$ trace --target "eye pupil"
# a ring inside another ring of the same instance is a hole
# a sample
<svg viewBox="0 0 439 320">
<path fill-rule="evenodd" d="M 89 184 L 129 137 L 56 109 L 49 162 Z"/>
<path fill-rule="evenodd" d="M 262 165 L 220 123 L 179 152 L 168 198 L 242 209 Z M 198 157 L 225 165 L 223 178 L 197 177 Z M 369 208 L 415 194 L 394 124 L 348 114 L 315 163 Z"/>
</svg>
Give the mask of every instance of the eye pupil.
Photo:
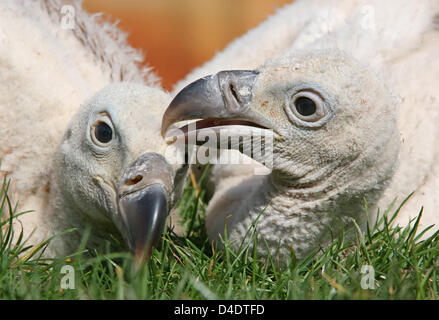
<svg viewBox="0 0 439 320">
<path fill-rule="evenodd" d="M 315 103 L 314 102 L 314 101 L 309 98 L 305 97 L 300 97 L 295 100 L 294 104 L 297 111 L 300 115 L 304 116 L 308 116 L 313 115 L 316 111 L 317 108 Z"/>
<path fill-rule="evenodd" d="M 107 124 L 103 122 L 100 122 L 95 128 L 95 135 L 98 140 L 102 143 L 107 143 L 111 141 L 112 140 L 113 132 L 110 126 Z"/>
</svg>

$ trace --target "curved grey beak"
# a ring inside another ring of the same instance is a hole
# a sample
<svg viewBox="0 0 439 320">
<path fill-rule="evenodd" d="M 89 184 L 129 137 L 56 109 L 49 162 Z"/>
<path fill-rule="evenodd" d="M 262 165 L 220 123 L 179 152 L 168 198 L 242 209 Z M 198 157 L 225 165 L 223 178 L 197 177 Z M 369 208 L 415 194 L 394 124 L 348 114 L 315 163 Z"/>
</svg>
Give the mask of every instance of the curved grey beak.
<svg viewBox="0 0 439 320">
<path fill-rule="evenodd" d="M 197 123 L 197 129 L 201 127 L 210 127 L 220 125 L 245 124 L 256 125 L 260 127 L 270 128 L 272 125 L 267 119 L 252 111 L 250 107 L 252 100 L 253 88 L 259 72 L 254 70 L 236 70 L 232 71 L 222 71 L 216 74 L 202 78 L 190 84 L 180 91 L 169 105 L 163 117 L 161 134 L 165 137 L 167 130 L 175 123 L 186 120 L 199 119 L 206 119 L 208 121 Z"/>
<path fill-rule="evenodd" d="M 171 207 L 170 200 L 173 188 L 173 170 L 164 157 L 156 153 L 146 153 L 141 156 L 123 173 L 119 189 L 119 211 L 123 221 L 122 232 L 128 243 L 130 250 L 134 253 L 137 260 L 142 261 L 146 260 L 150 255 L 153 247 L 158 245 L 166 225 L 166 220 Z"/>
</svg>

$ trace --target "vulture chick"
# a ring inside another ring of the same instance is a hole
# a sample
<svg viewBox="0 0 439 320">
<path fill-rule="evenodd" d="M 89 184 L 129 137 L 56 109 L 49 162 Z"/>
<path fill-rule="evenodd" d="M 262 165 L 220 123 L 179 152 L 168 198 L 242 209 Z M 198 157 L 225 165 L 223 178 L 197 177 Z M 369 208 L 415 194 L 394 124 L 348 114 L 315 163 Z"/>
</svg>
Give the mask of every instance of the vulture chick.
<svg viewBox="0 0 439 320">
<path fill-rule="evenodd" d="M 328 1 L 297 1 L 281 10 L 261 25 L 233 43 L 204 67 L 194 73 L 215 71 L 223 61 L 225 70 L 236 68 L 249 70 L 221 71 L 193 82 L 177 94 L 164 115 L 162 126 L 162 135 L 173 124 L 183 120 L 205 118 L 197 123 L 198 133 L 209 130 L 219 134 L 227 126 L 231 135 L 242 134 L 243 125 L 273 131 L 272 162 L 271 171 L 267 176 L 246 175 L 233 179 L 229 169 L 218 185 L 207 209 L 207 232 L 213 240 L 223 235 L 227 223 L 228 238 L 239 246 L 250 226 L 257 220 L 257 233 L 267 241 L 258 241 L 260 252 L 266 254 L 268 250 L 286 260 L 292 248 L 299 259 L 311 251 L 327 244 L 331 237 L 352 226 L 353 220 L 363 228 L 367 219 L 363 200 L 368 202 L 370 218 L 374 219 L 378 208 L 384 211 L 395 199 L 400 202 L 414 192 L 412 196 L 402 209 L 396 222 L 404 226 L 424 208 L 420 228 L 439 223 L 437 190 L 439 185 L 437 154 L 439 95 L 437 75 L 439 71 L 439 54 L 438 1 Z M 221 168 L 215 176 L 221 178 Z"/>
<path fill-rule="evenodd" d="M 76 250 L 86 227 L 91 226 L 88 248 L 96 248 L 112 237 L 127 241 L 130 248 L 137 253 L 150 250 L 152 245 L 159 239 L 167 216 L 174 202 L 184 179 L 184 167 L 173 165 L 177 161 L 164 156 L 167 147 L 160 135 L 160 120 L 171 97 L 159 87 L 153 72 L 140 67 L 142 56 L 127 44 L 125 35 L 114 26 L 102 20 L 99 15 L 90 15 L 83 11 L 79 1 L 65 3 L 55 0 L 27 1 L 8 0 L 0 2 L 0 111 L 2 123 L 0 127 L 0 157 L 3 175 L 7 175 L 13 181 L 9 191 L 13 203 L 18 203 L 17 212 L 32 211 L 19 217 L 14 226 L 15 237 L 19 235 L 21 227 L 29 244 L 35 244 L 71 228 L 78 229 L 52 241 L 46 251 L 47 256 L 70 254 Z"/>
</svg>

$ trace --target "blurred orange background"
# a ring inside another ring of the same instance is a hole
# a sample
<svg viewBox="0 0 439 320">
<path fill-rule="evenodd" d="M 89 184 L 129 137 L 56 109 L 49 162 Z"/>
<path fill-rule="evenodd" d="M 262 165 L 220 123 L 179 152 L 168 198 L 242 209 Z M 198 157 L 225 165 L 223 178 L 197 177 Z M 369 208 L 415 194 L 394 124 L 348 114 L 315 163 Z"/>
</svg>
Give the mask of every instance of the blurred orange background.
<svg viewBox="0 0 439 320">
<path fill-rule="evenodd" d="M 111 17 L 113 21 L 120 21 L 119 26 L 129 34 L 129 41 L 131 45 L 142 50 L 146 56 L 146 61 L 162 79 L 162 83 L 165 88 L 170 90 L 175 82 L 182 78 L 195 67 L 212 58 L 216 52 L 222 50 L 230 41 L 256 26 L 283 5 L 293 0 L 123 0 L 83 0 L 84 7 L 90 12 L 103 12 Z"/>
</svg>

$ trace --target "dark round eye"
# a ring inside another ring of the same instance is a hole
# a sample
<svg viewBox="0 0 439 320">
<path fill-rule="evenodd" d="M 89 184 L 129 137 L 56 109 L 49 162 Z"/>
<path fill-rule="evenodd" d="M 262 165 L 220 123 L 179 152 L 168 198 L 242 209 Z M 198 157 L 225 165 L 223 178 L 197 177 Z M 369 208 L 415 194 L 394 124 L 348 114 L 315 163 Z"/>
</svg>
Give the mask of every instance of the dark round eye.
<svg viewBox="0 0 439 320">
<path fill-rule="evenodd" d="M 112 139 L 113 133 L 112 129 L 109 125 L 104 122 L 100 122 L 96 125 L 95 130 L 95 136 L 98 141 L 102 143 L 107 143 L 111 141 Z"/>
<path fill-rule="evenodd" d="M 316 112 L 317 108 L 316 103 L 315 105 L 314 101 L 309 98 L 305 97 L 298 97 L 294 102 L 295 107 L 298 113 L 303 116 L 310 116 L 314 114 Z"/>
<path fill-rule="evenodd" d="M 285 104 L 285 110 L 290 120 L 300 125 L 313 126 L 317 126 L 323 122 L 318 122 L 323 119 L 328 115 L 330 110 L 328 106 L 325 102 L 320 94 L 314 91 L 304 89 L 302 90 L 287 96 L 287 100 Z"/>
</svg>

